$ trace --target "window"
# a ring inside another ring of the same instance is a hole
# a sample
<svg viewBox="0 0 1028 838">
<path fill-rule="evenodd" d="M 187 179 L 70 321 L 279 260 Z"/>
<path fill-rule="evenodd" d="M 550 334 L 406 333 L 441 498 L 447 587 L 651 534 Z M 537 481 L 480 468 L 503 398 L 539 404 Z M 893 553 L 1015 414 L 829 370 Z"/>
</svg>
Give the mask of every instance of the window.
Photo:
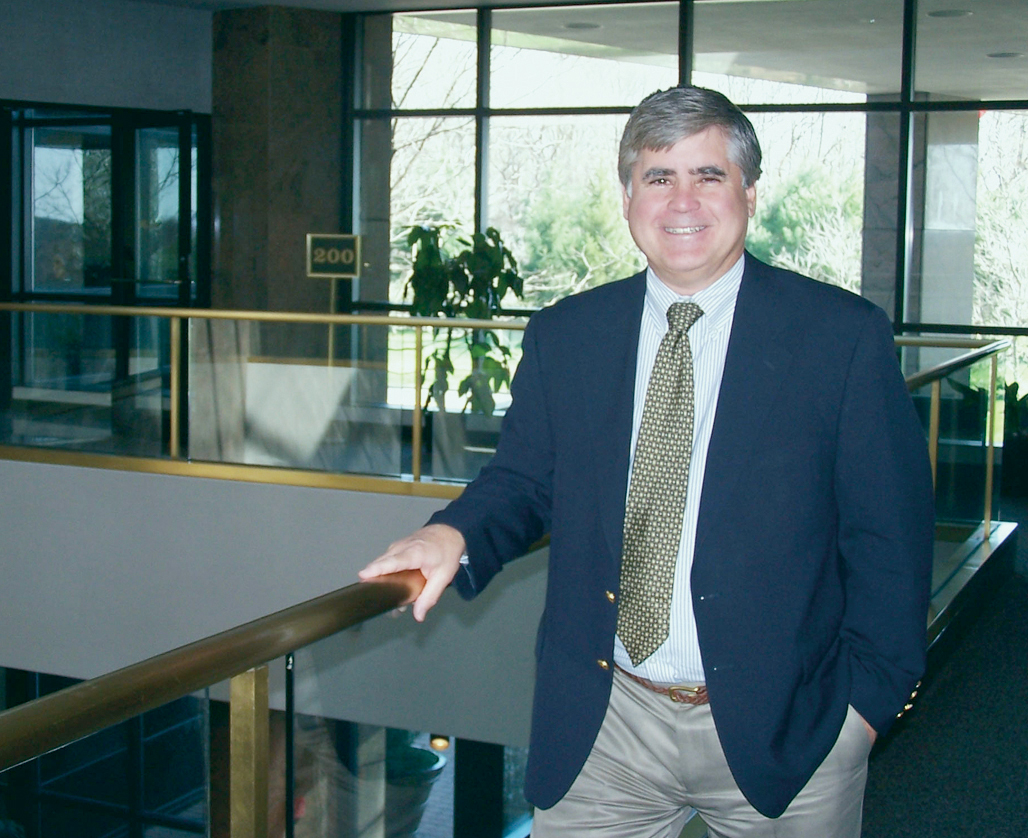
<svg viewBox="0 0 1028 838">
<path fill-rule="evenodd" d="M 413 224 L 447 224 L 462 232 L 496 226 L 517 257 L 526 282 L 525 300 L 505 303 L 534 309 L 575 291 L 632 273 L 643 264 L 621 218 L 615 160 L 617 143 L 628 112 L 647 92 L 686 80 L 724 92 L 750 113 L 766 156 L 747 247 L 762 259 L 862 293 L 886 309 L 901 329 L 1028 334 L 1028 262 L 1024 173 L 1028 122 L 1028 20 L 998 0 L 986 0 L 963 9 L 907 0 L 763 0 L 686 0 L 682 3 L 628 3 L 362 15 L 361 94 L 357 107 L 357 228 L 371 243 L 373 280 L 362 287 L 362 298 L 400 303 L 409 264 L 405 230 Z M 1028 341 L 1021 340 L 1009 375 L 1028 379 Z"/>
</svg>

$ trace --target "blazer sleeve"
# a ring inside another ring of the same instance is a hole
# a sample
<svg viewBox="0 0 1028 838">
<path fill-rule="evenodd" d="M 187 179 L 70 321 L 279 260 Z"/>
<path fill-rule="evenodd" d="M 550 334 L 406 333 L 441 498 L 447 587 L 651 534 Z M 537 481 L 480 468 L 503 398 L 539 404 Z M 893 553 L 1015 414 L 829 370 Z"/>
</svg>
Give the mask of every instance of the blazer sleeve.
<svg viewBox="0 0 1028 838">
<path fill-rule="evenodd" d="M 906 702 L 925 668 L 926 624 L 934 538 L 934 495 L 924 433 L 897 364 L 892 329 L 883 311 L 871 309 L 854 349 L 841 410 L 835 483 L 838 513 L 839 553 L 843 564 L 845 605 L 840 635 L 849 652 L 851 683 L 850 703 L 877 730 L 884 734 Z"/>
<path fill-rule="evenodd" d="M 553 441 L 546 401 L 546 385 L 541 363 L 538 336 L 540 313 L 532 318 L 524 334 L 522 359 L 511 385 L 512 401 L 502 424 L 499 446 L 492 460 L 452 503 L 432 516 L 429 522 L 447 524 L 457 529 L 465 538 L 468 561 L 466 571 L 455 577 L 454 584 L 461 596 L 469 599 L 481 591 L 505 563 L 522 555 L 550 530 L 551 494 L 554 463 Z"/>
</svg>

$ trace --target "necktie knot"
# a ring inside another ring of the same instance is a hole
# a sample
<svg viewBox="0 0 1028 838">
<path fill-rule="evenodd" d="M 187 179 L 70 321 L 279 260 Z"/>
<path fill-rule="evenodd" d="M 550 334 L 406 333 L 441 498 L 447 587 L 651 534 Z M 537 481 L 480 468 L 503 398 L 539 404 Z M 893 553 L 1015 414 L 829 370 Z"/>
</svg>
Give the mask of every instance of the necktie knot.
<svg viewBox="0 0 1028 838">
<path fill-rule="evenodd" d="M 703 313 L 699 305 L 693 302 L 676 302 L 671 305 L 667 312 L 667 318 L 670 330 L 679 333 L 685 333 Z"/>
</svg>

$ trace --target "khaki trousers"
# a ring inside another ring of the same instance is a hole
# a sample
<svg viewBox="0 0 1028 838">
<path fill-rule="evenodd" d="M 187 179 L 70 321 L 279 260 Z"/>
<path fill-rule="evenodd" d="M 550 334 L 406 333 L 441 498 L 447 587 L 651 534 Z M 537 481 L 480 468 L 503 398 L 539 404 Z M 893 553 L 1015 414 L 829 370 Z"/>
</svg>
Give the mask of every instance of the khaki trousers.
<svg viewBox="0 0 1028 838">
<path fill-rule="evenodd" d="M 736 786 L 719 743 L 709 705 L 694 706 L 674 703 L 616 672 L 607 713 L 590 756 L 566 796 L 549 810 L 535 810 L 532 838 L 677 838 L 693 807 L 707 823 L 710 838 L 860 838 L 862 806 L 871 741 L 859 715 L 851 707 L 836 744 L 811 779 L 779 818 L 769 819 L 755 810 Z"/>
</svg>

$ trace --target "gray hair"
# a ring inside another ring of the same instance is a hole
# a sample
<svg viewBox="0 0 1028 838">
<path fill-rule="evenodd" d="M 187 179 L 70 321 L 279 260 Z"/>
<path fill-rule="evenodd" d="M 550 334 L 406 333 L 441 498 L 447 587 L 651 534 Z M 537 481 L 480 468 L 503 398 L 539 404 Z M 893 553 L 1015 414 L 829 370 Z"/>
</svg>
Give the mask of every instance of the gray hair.
<svg viewBox="0 0 1028 838">
<path fill-rule="evenodd" d="M 656 92 L 648 96 L 633 110 L 625 127 L 619 148 L 618 171 L 621 182 L 628 190 L 631 186 L 632 168 L 643 150 L 666 150 L 682 140 L 715 126 L 725 135 L 729 160 L 740 168 L 744 187 L 751 187 L 761 175 L 761 150 L 753 125 L 740 109 L 722 94 L 706 88 L 683 86 Z"/>
</svg>

